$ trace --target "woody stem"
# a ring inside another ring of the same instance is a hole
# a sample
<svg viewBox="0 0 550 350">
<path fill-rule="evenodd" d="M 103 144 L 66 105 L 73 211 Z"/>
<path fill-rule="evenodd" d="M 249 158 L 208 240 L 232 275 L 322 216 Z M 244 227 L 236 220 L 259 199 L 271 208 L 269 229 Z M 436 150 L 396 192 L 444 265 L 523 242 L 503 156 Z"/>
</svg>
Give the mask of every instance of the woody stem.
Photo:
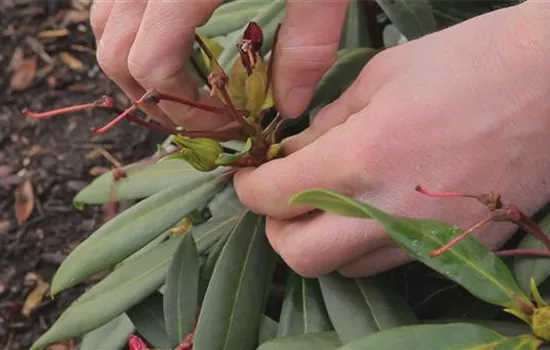
<svg viewBox="0 0 550 350">
<path fill-rule="evenodd" d="M 459 235 L 454 238 L 449 242 L 442 247 L 433 251 L 429 254 L 432 258 L 438 256 L 447 250 L 451 248 L 470 234 L 488 223 L 492 220 L 492 216 L 488 215 L 482 220 L 463 232 Z"/>
<path fill-rule="evenodd" d="M 550 258 L 550 251 L 546 250 L 538 249 L 523 249 L 519 248 L 517 249 L 513 249 L 498 251 L 494 253 L 499 257 L 524 256 L 537 257 L 543 257 Z"/>
</svg>

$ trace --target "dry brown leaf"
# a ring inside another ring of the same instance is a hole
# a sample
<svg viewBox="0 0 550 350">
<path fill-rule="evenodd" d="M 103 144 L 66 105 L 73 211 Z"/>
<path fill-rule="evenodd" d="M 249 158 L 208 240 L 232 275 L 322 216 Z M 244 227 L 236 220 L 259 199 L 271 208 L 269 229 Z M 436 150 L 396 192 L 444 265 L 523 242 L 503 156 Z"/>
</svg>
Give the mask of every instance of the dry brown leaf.
<svg viewBox="0 0 550 350">
<path fill-rule="evenodd" d="M 65 25 L 79 23 L 88 21 L 89 17 L 89 11 L 68 10 L 65 14 L 62 22 L 62 26 L 67 26 Z"/>
<path fill-rule="evenodd" d="M 72 49 L 76 51 L 87 53 L 93 55 L 97 54 L 95 53 L 97 52 L 93 49 L 83 45 L 77 44 L 73 44 L 69 47 Z"/>
<path fill-rule="evenodd" d="M 61 52 L 60 55 L 61 60 L 70 68 L 74 70 L 81 70 L 85 68 L 84 63 L 74 56 L 67 52 Z"/>
<path fill-rule="evenodd" d="M 89 174 L 95 177 L 99 176 L 105 173 L 110 171 L 110 169 L 106 167 L 98 166 L 94 166 L 89 170 Z"/>
<path fill-rule="evenodd" d="M 8 65 L 8 72 L 10 72 L 14 71 L 19 67 L 20 67 L 23 61 L 24 57 L 24 51 L 22 47 L 17 47 L 14 51 L 14 52 L 10 61 Z"/>
<path fill-rule="evenodd" d="M 0 219 L 0 234 L 1 234 L 8 231 L 11 227 L 11 224 L 9 220 L 2 219 L 1 221 Z"/>
<path fill-rule="evenodd" d="M 47 349 L 48 350 L 72 350 L 76 349 L 74 340 L 72 339 L 70 340 L 61 341 L 50 345 Z"/>
<path fill-rule="evenodd" d="M 19 225 L 25 222 L 29 218 L 32 213 L 34 209 L 34 191 L 31 182 L 28 180 L 18 186 L 18 187 L 15 191 L 15 206 L 16 218 Z"/>
<path fill-rule="evenodd" d="M 11 89 L 18 91 L 23 90 L 30 86 L 35 76 L 37 68 L 37 61 L 36 57 L 31 57 L 23 60 L 19 66 L 15 69 L 10 81 L 10 85 Z"/>
<path fill-rule="evenodd" d="M 29 87 L 35 77 L 37 69 L 37 61 L 36 57 L 31 57 L 22 61 L 14 71 L 11 78 L 10 82 L 10 86 L 12 90 L 20 91 L 25 89 Z"/>
<path fill-rule="evenodd" d="M 38 35 L 39 38 L 44 38 L 42 39 L 51 38 L 64 37 L 69 35 L 69 30 L 65 28 L 60 29 L 48 30 L 47 30 L 39 32 Z"/>
<path fill-rule="evenodd" d="M 37 145 L 33 145 L 28 149 L 23 151 L 23 154 L 29 157 L 32 157 L 45 151 L 41 146 Z"/>
<path fill-rule="evenodd" d="M 49 288 L 49 284 L 45 282 L 41 278 L 37 279 L 35 288 L 30 292 L 26 299 L 22 310 L 22 314 L 29 317 L 32 312 L 42 301 Z"/>
</svg>

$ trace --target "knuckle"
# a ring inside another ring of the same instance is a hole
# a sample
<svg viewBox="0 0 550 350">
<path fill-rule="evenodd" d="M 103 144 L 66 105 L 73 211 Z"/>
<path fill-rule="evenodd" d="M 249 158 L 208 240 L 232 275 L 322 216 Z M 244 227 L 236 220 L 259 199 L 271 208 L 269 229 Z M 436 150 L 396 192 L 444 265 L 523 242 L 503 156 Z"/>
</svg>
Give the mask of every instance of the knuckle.
<svg viewBox="0 0 550 350">
<path fill-rule="evenodd" d="M 149 75 L 149 69 L 147 69 L 147 62 L 144 61 L 145 57 L 136 53 L 136 50 L 132 49 L 128 55 L 127 64 L 129 72 L 132 77 L 138 81 L 143 81 L 147 79 Z"/>
<path fill-rule="evenodd" d="M 315 278 L 320 276 L 325 272 L 320 270 L 314 262 L 307 258 L 303 251 L 300 247 L 286 247 L 279 252 L 281 257 L 285 262 L 294 272 L 303 277 L 308 278 Z"/>
<path fill-rule="evenodd" d="M 96 54 L 96 58 L 100 68 L 102 69 L 104 73 L 111 77 L 113 77 L 119 74 L 120 68 L 118 67 L 116 58 L 113 54 L 113 52 L 108 46 L 100 44 L 97 49 Z"/>
</svg>

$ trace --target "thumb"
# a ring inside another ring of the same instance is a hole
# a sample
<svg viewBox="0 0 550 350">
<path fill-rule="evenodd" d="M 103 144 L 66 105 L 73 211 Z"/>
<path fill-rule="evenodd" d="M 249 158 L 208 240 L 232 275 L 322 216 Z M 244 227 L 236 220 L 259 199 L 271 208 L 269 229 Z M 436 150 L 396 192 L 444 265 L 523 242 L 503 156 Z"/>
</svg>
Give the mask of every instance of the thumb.
<svg viewBox="0 0 550 350">
<path fill-rule="evenodd" d="M 287 6 L 287 16 L 281 27 L 277 45 L 274 55 L 274 90 L 278 108 L 282 115 L 290 118 L 299 116 L 305 109 L 310 101 L 317 83 L 333 62 L 339 46 L 341 31 L 347 8 L 348 0 L 326 0 L 322 1 L 302 0 L 289 0 Z"/>
</svg>

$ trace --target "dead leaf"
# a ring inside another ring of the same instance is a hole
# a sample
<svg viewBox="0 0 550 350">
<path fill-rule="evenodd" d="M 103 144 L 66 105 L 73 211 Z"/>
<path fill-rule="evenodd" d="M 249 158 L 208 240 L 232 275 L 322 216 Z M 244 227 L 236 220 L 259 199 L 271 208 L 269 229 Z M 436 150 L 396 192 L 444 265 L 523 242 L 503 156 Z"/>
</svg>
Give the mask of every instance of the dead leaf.
<svg viewBox="0 0 550 350">
<path fill-rule="evenodd" d="M 65 14 L 62 22 L 62 26 L 67 26 L 68 24 L 72 24 L 84 22 L 88 21 L 89 17 L 89 11 L 68 10 Z"/>
<path fill-rule="evenodd" d="M 69 30 L 65 28 L 60 29 L 48 30 L 47 30 L 39 32 L 38 37 L 43 39 L 50 38 L 64 37 L 69 35 Z"/>
<path fill-rule="evenodd" d="M 49 284 L 43 281 L 42 279 L 38 278 L 36 281 L 36 285 L 34 289 L 30 292 L 26 299 L 22 310 L 22 314 L 29 317 L 32 312 L 42 301 L 45 295 L 49 288 Z"/>
<path fill-rule="evenodd" d="M 11 227 L 10 221 L 3 219 L 1 220 L 0 221 L 0 234 L 7 232 Z"/>
<path fill-rule="evenodd" d="M 84 63 L 74 56 L 67 52 L 61 52 L 60 55 L 61 60 L 70 68 L 74 70 L 81 70 L 85 68 Z"/>
<path fill-rule="evenodd" d="M 23 61 L 24 57 L 24 51 L 21 47 L 17 47 L 14 51 L 14 52 L 10 61 L 8 65 L 8 72 L 11 72 L 17 70 L 21 65 Z"/>
<path fill-rule="evenodd" d="M 77 44 L 73 44 L 70 46 L 73 50 L 86 53 L 93 55 L 97 54 L 95 53 L 97 52 L 93 49 L 83 45 Z"/>
<path fill-rule="evenodd" d="M 10 87 L 14 90 L 18 91 L 23 90 L 30 86 L 35 76 L 37 68 L 37 61 L 36 57 L 31 57 L 22 61 L 20 65 L 16 68 L 11 78 L 10 83 Z"/>
<path fill-rule="evenodd" d="M 33 145 L 28 149 L 23 151 L 22 153 L 27 156 L 30 157 L 32 157 L 45 151 L 41 146 L 37 145 Z"/>
<path fill-rule="evenodd" d="M 89 174 L 95 177 L 99 176 L 105 173 L 110 171 L 110 169 L 106 167 L 98 166 L 94 166 L 89 170 Z"/>
<path fill-rule="evenodd" d="M 16 218 L 19 225 L 27 221 L 34 209 L 34 191 L 31 182 L 28 180 L 19 185 L 15 192 L 15 206 Z"/>
<path fill-rule="evenodd" d="M 47 349 L 48 350 L 72 350 L 76 349 L 75 347 L 75 343 L 73 339 L 69 339 L 71 340 L 60 341 L 50 345 Z"/>
</svg>

